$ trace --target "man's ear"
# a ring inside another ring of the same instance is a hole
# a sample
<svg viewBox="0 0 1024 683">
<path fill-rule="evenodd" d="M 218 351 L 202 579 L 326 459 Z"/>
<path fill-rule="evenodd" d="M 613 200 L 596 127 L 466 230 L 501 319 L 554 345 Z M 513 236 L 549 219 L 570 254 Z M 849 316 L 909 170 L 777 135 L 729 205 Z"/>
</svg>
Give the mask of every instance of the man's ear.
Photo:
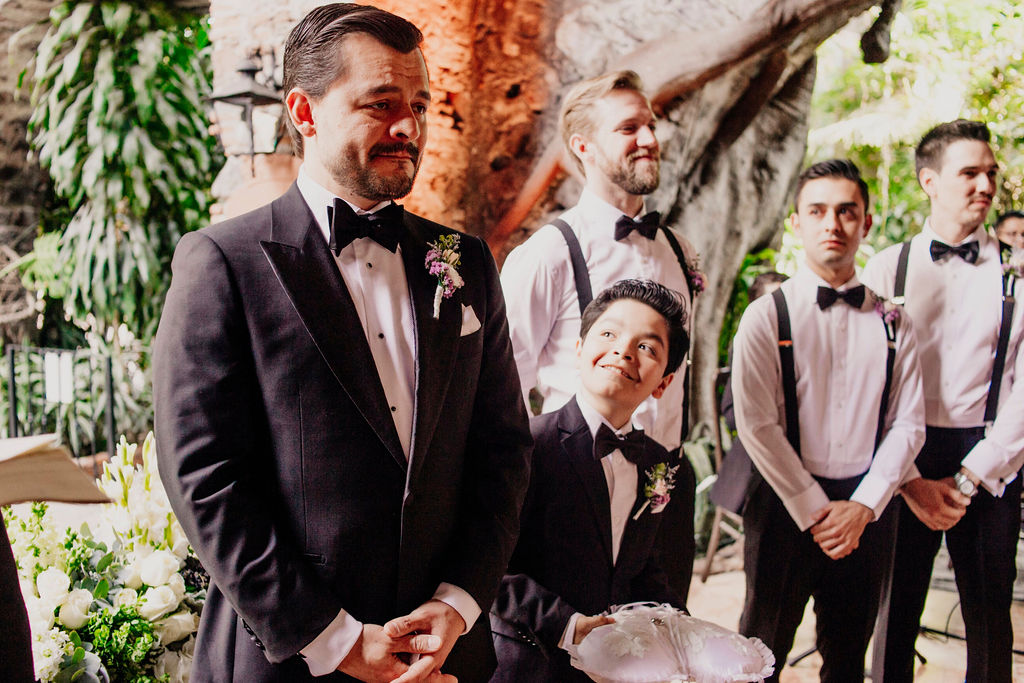
<svg viewBox="0 0 1024 683">
<path fill-rule="evenodd" d="M 868 213 L 865 215 L 865 219 L 863 231 L 862 238 L 865 238 L 868 234 L 873 223 L 872 215 Z"/>
<path fill-rule="evenodd" d="M 670 373 L 662 378 L 660 382 L 651 393 L 651 396 L 656 399 L 659 399 L 675 377 L 675 373 Z"/>
<path fill-rule="evenodd" d="M 316 131 L 313 116 L 311 99 L 305 91 L 299 88 L 294 88 L 286 95 L 285 103 L 289 118 L 302 137 L 313 137 Z"/>
<path fill-rule="evenodd" d="M 798 212 L 794 211 L 790 216 L 790 222 L 794 232 L 799 240 L 802 242 L 802 237 L 800 234 L 800 224 Z"/>
<path fill-rule="evenodd" d="M 578 132 L 569 137 L 569 148 L 574 155 L 579 158 L 581 162 L 585 159 L 585 155 L 589 153 L 589 142 L 582 137 Z"/>
<path fill-rule="evenodd" d="M 924 166 L 918 174 L 918 181 L 925 193 L 932 199 L 935 195 L 936 191 L 935 186 L 937 182 L 939 173 L 935 170 Z"/>
</svg>

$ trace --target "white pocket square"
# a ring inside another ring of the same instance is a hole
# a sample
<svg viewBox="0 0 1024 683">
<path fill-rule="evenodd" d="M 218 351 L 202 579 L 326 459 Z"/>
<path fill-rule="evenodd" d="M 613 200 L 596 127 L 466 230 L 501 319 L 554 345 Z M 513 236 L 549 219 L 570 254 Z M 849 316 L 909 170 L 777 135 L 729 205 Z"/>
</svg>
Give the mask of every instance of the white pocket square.
<svg viewBox="0 0 1024 683">
<path fill-rule="evenodd" d="M 462 304 L 462 322 L 460 336 L 465 336 L 473 333 L 481 328 L 481 324 L 476 315 L 472 307 Z"/>
</svg>

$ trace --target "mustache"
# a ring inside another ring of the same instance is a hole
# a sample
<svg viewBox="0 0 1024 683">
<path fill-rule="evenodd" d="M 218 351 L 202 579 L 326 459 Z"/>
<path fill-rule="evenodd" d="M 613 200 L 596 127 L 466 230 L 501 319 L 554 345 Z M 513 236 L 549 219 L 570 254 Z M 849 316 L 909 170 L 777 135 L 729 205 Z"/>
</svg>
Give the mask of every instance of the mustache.
<svg viewBox="0 0 1024 683">
<path fill-rule="evenodd" d="M 404 143 L 379 143 L 370 148 L 370 156 L 395 154 L 403 152 L 409 154 L 414 163 L 418 161 L 419 153 L 419 146 L 412 142 Z"/>
<path fill-rule="evenodd" d="M 651 157 L 656 160 L 660 161 L 660 152 L 649 149 L 638 149 L 631 153 L 627 157 L 627 161 L 632 161 L 644 157 Z"/>
</svg>

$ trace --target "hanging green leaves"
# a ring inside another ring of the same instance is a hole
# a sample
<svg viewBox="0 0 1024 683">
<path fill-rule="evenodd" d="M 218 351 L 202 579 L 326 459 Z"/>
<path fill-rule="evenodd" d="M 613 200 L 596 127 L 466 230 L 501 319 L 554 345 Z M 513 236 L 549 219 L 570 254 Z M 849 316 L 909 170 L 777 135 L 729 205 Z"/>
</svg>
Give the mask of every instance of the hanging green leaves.
<svg viewBox="0 0 1024 683">
<path fill-rule="evenodd" d="M 222 160 L 209 133 L 202 100 L 210 91 L 209 45 L 205 20 L 160 3 L 76 1 L 61 3 L 50 12 L 50 29 L 40 44 L 30 73 L 34 111 L 28 126 L 29 138 L 41 164 L 48 169 L 58 195 L 68 202 L 73 213 L 54 251 L 51 239 L 37 255 L 34 285 L 55 298 L 62 298 L 69 315 L 80 321 L 88 320 L 98 333 L 125 323 L 144 344 L 151 340 L 170 278 L 169 260 L 180 234 L 202 227 L 208 214 L 209 188 Z M 53 280 L 39 281 L 39 272 L 53 272 Z"/>
</svg>

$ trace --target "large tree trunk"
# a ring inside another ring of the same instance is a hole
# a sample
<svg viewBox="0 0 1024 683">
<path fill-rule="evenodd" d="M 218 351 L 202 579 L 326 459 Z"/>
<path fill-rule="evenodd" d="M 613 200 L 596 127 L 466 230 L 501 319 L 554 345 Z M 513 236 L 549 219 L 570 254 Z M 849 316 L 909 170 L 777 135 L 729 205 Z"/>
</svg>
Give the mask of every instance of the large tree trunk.
<svg viewBox="0 0 1024 683">
<path fill-rule="evenodd" d="M 653 0 L 620 0 L 602 3 L 570 1 L 555 9 L 554 43 L 547 58 L 558 75 L 560 93 L 575 81 L 615 68 L 631 68 L 642 74 L 662 119 L 657 132 L 664 151 L 660 187 L 647 202 L 698 248 L 709 284 L 696 310 L 693 362 L 693 421 L 712 421 L 714 413 L 713 383 L 718 362 L 718 335 L 736 274 L 746 253 L 771 244 L 781 232 L 782 219 L 806 149 L 807 121 L 814 78 L 813 54 L 818 45 L 856 15 L 875 4 L 872 0 L 692 0 L 667 4 Z M 555 125 L 556 99 L 537 123 L 547 146 L 517 199 L 488 236 L 499 257 L 555 213 L 574 203 L 579 191 L 579 179 L 570 179 L 552 192 L 548 186 L 564 176 L 557 171 L 564 163 Z"/>
</svg>

